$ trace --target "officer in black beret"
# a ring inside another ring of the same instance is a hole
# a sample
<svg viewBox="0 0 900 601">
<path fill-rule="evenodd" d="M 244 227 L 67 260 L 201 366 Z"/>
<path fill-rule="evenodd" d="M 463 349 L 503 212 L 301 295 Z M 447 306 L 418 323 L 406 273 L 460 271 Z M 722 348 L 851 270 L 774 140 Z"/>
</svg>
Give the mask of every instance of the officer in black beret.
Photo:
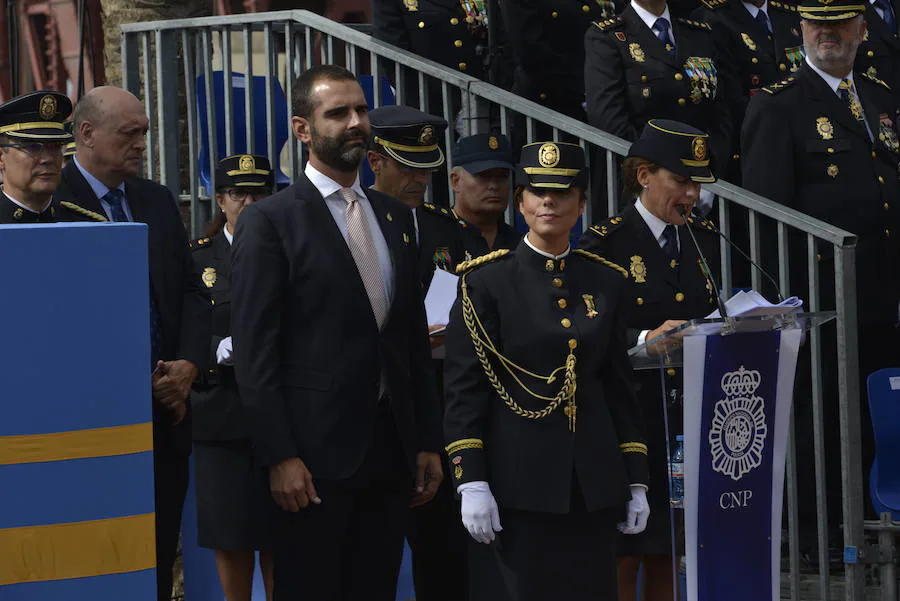
<svg viewBox="0 0 900 601">
<path fill-rule="evenodd" d="M 209 290 L 213 301 L 210 369 L 194 382 L 191 394 L 192 425 L 199 545 L 215 551 L 221 584 L 228 596 L 239 598 L 245 594 L 234 584 L 253 581 L 254 551 L 260 551 L 260 562 L 265 588 L 271 592 L 273 570 L 270 539 L 268 478 L 253 465 L 251 440 L 235 377 L 231 331 L 231 248 L 238 216 L 246 206 L 272 194 L 275 173 L 265 156 L 243 154 L 231 156 L 220 161 L 216 175 L 217 188 L 215 197 L 218 210 L 203 238 L 191 242 L 194 270 Z"/>
<path fill-rule="evenodd" d="M 0 106 L 0 171 L 3 184 L 0 193 L 0 223 L 44 223 L 56 221 L 57 208 L 52 202 L 52 196 L 60 181 L 63 158 L 63 146 L 72 140 L 71 134 L 65 130 L 63 123 L 72 111 L 71 101 L 65 95 L 52 91 L 38 91 L 16 97 Z"/>
<path fill-rule="evenodd" d="M 423 289 L 427 290 L 436 267 L 452 273 L 465 256 L 459 226 L 450 210 L 425 201 L 425 194 L 436 170 L 446 163 L 441 147 L 448 122 L 443 119 L 406 106 L 386 106 L 370 111 L 371 143 L 367 156 L 370 167 L 375 176 L 373 189 L 395 197 L 412 209 L 420 253 L 420 273 Z"/>
<path fill-rule="evenodd" d="M 463 227 L 462 234 L 467 260 L 486 254 L 494 250 L 503 248 L 514 250 L 523 236 L 505 221 L 505 213 L 510 204 L 510 178 L 513 167 L 513 159 L 509 140 L 504 135 L 486 134 L 476 134 L 458 140 L 453 152 L 454 166 L 450 174 L 450 183 L 455 195 L 454 213 Z"/>
<path fill-rule="evenodd" d="M 900 160 L 895 97 L 885 82 L 858 69 L 858 50 L 867 33 L 865 0 L 803 0 L 798 6 L 806 55 L 804 64 L 793 77 L 766 87 L 750 101 L 742 133 L 742 164 L 745 188 L 857 235 L 855 288 L 858 305 L 859 390 L 866 391 L 866 376 L 878 369 L 900 364 L 900 337 L 895 326 L 900 295 L 900 184 L 897 165 Z M 831 333 L 824 333 L 822 348 L 824 384 L 825 440 L 839 440 L 837 342 Z M 810 282 L 805 259 L 808 252 L 806 235 L 789 236 L 790 268 L 789 289 L 782 292 L 808 298 Z M 820 310 L 834 309 L 835 259 L 832 245 L 821 244 L 815 249 Z M 840 481 L 839 444 L 826 445 L 826 460 L 829 524 L 836 535 L 841 518 Z M 796 418 L 800 431 L 812 421 L 808 354 L 802 352 L 797 371 Z M 814 552 L 816 521 L 815 503 L 800 503 L 801 543 Z M 875 449 L 865 394 L 861 394 L 862 452 L 864 466 L 871 465 Z M 763 230 L 762 258 L 769 269 L 777 273 L 779 263 L 774 228 Z M 808 469 L 800 471 L 800 498 L 808 500 L 815 497 L 814 470 Z M 800 438 L 798 462 L 812 465 L 815 455 L 810 436 Z"/>
<path fill-rule="evenodd" d="M 682 123 L 663 120 L 651 120 L 631 147 L 622 165 L 623 197 L 629 201 L 624 211 L 591 227 L 581 238 L 580 247 L 627 267 L 630 274 L 623 305 L 629 347 L 651 340 L 689 319 L 704 317 L 716 307 L 712 284 L 707 281 L 698 261 L 698 254 L 685 228 L 691 226 L 699 244 L 712 269 L 718 269 L 718 237 L 708 221 L 689 217 L 699 197 L 700 184 L 716 181 L 710 166 L 707 134 Z M 618 549 L 619 601 L 635 601 L 638 570 L 643 565 L 642 590 L 647 601 L 674 599 L 668 498 L 665 412 L 669 413 L 670 435 L 681 434 L 680 374 L 672 368 L 667 373 L 668 405 L 663 409 L 659 373 L 655 370 L 635 372 L 639 403 L 647 426 L 650 470 L 649 505 L 659 509 L 651 514 L 646 531 L 636 536 L 621 536 Z"/>
<path fill-rule="evenodd" d="M 616 598 L 615 552 L 617 528 L 628 533 L 642 532 L 650 510 L 646 502 L 647 448 L 627 354 L 624 318 L 628 271 L 594 253 L 569 248 L 569 234 L 585 207 L 586 166 L 582 147 L 559 142 L 541 142 L 525 146 L 516 173 L 516 203 L 530 229 L 515 251 L 498 250 L 460 265 L 460 295 L 453 309 L 447 331 L 445 435 L 453 485 L 461 496 L 461 519 L 471 536 L 471 601 L 592 601 Z"/>
</svg>

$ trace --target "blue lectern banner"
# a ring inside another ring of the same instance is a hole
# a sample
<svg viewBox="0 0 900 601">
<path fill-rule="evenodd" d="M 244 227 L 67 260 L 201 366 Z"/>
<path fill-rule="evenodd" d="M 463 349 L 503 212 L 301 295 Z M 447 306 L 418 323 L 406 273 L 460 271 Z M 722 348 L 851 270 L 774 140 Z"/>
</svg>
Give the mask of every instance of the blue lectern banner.
<svg viewBox="0 0 900 601">
<path fill-rule="evenodd" d="M 0 601 L 112 600 L 149 601 L 156 600 L 152 436 L 149 361 L 149 285 L 146 226 L 137 224 L 56 224 L 0 226 L 0 421 Z"/>
<path fill-rule="evenodd" d="M 800 331 L 776 331 L 725 336 L 693 337 L 685 342 L 685 514 L 689 601 L 746 601 L 779 600 L 778 574 L 782 496 L 786 439 Z"/>
</svg>

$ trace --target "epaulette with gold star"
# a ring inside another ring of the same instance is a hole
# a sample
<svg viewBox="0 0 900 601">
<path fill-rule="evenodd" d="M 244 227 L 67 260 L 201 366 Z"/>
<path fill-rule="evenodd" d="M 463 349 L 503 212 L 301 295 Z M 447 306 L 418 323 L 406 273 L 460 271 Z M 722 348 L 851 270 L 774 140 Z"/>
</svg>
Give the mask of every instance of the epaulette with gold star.
<svg viewBox="0 0 900 601">
<path fill-rule="evenodd" d="M 873 75 L 867 72 L 863 72 L 859 75 L 885 88 L 890 91 L 891 89 L 887 83 Z"/>
<path fill-rule="evenodd" d="M 792 76 L 786 79 L 781 81 L 762 88 L 761 89 L 765 92 L 772 95 L 777 94 L 786 89 L 794 85 L 796 79 Z"/>
<path fill-rule="evenodd" d="M 706 218 L 700 218 L 689 216 L 687 220 L 693 227 L 698 228 L 704 229 L 713 232 L 717 232 L 716 228 L 712 221 Z"/>
<path fill-rule="evenodd" d="M 102 222 L 108 221 L 108 219 L 103 215 L 87 209 L 68 201 L 60 201 L 59 206 L 66 209 L 95 221 Z"/>
<path fill-rule="evenodd" d="M 597 21 L 593 22 L 593 25 L 602 31 L 607 31 L 612 30 L 623 25 L 626 22 L 620 17 L 615 17 L 615 18 L 602 21 Z"/>
<path fill-rule="evenodd" d="M 715 10 L 721 7 L 726 5 L 728 0 L 700 0 L 702 5 L 706 8 L 710 10 Z"/>
<path fill-rule="evenodd" d="M 600 237 L 606 237 L 613 232 L 620 228 L 624 222 L 623 218 L 618 216 L 614 216 L 598 223 L 588 229 L 589 231 Z"/>
<path fill-rule="evenodd" d="M 456 270 L 457 274 L 462 274 L 475 268 L 499 259 L 510 254 L 509 249 L 500 249 L 489 253 L 461 263 L 457 266 Z"/>
<path fill-rule="evenodd" d="M 706 23 L 701 22 L 683 18 L 677 18 L 677 21 L 682 24 L 693 28 L 707 31 L 711 31 L 711 27 Z"/>
<path fill-rule="evenodd" d="M 190 241 L 190 246 L 191 250 L 196 250 L 208 246 L 211 242 L 211 238 L 207 237 L 202 238 Z"/>
<path fill-rule="evenodd" d="M 629 272 L 619 265 L 605 258 L 598 255 L 582 249 L 575 249 L 572 253 L 585 257 L 602 264 L 618 272 L 626 278 L 629 278 Z"/>
<path fill-rule="evenodd" d="M 453 213 L 448 209 L 444 207 L 439 206 L 435 204 L 426 202 L 422 204 L 422 208 L 427 211 L 447 218 L 455 221 L 457 220 Z"/>
<path fill-rule="evenodd" d="M 768 2 L 768 6 L 775 8 L 784 12 L 795 13 L 798 11 L 796 5 L 791 4 L 784 2 L 780 2 L 775 0 L 771 0 Z"/>
</svg>

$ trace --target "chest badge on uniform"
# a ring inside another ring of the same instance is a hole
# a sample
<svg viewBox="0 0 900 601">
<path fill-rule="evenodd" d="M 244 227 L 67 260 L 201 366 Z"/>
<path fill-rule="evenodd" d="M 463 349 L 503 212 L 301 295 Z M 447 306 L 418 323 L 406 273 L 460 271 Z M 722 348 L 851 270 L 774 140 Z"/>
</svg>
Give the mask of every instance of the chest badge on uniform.
<svg viewBox="0 0 900 601">
<path fill-rule="evenodd" d="M 402 235 L 404 243 L 409 245 L 410 239 L 407 233 L 405 231 Z"/>
<path fill-rule="evenodd" d="M 491 151 L 492 150 L 497 150 L 499 147 L 499 143 L 498 139 L 494 136 L 490 136 L 488 140 L 488 145 Z"/>
<path fill-rule="evenodd" d="M 882 142 L 892 153 L 896 153 L 900 152 L 900 143 L 892 121 L 888 114 L 882 113 L 879 117 L 879 132 L 878 137 Z"/>
<path fill-rule="evenodd" d="M 393 220 L 392 214 L 391 213 L 387 213 L 386 215 L 386 219 L 388 222 L 392 222 Z"/>
<path fill-rule="evenodd" d="M 412 12 L 417 11 L 418 11 L 418 0 L 403 0 L 404 4 L 408 11 Z"/>
<path fill-rule="evenodd" d="M 756 52 L 757 46 L 750 36 L 745 33 L 741 33 L 741 37 L 746 46 L 752 51 Z"/>
<path fill-rule="evenodd" d="M 554 143 L 545 143 L 540 147 L 538 155 L 540 166 L 547 168 L 552 168 L 558 165 L 560 157 L 559 147 Z"/>
<path fill-rule="evenodd" d="M 595 304 L 593 296 L 589 294 L 583 294 L 582 296 L 586 311 L 586 316 L 589 320 L 594 318 L 598 315 Z"/>
<path fill-rule="evenodd" d="M 832 124 L 827 117 L 820 117 L 816 119 L 816 128 L 818 133 L 823 140 L 831 140 L 833 136 L 834 129 Z"/>
<path fill-rule="evenodd" d="M 635 62 L 641 63 L 645 62 L 646 59 L 644 51 L 638 43 L 629 43 L 629 51 L 632 58 Z"/>
<path fill-rule="evenodd" d="M 831 164 L 827 167 L 826 171 L 827 175 L 833 178 L 836 178 L 839 173 L 839 169 L 837 165 Z"/>
<path fill-rule="evenodd" d="M 707 57 L 689 57 L 685 59 L 684 67 L 684 71 L 689 80 L 691 88 L 690 96 L 691 100 L 694 104 L 700 104 L 704 98 L 711 99 L 715 97 L 717 88 L 718 80 L 717 69 L 712 59 Z"/>
<path fill-rule="evenodd" d="M 796 72 L 801 68 L 805 61 L 804 54 L 802 47 L 798 46 L 799 47 L 785 48 L 785 55 L 790 65 L 790 72 Z"/>
<path fill-rule="evenodd" d="M 201 278 L 203 282 L 207 288 L 212 288 L 217 280 L 217 273 L 215 268 L 211 267 L 207 267 L 203 270 Z"/>
<path fill-rule="evenodd" d="M 13 215 L 14 219 L 19 220 L 21 220 L 24 215 L 24 211 L 20 208 L 18 208 L 14 211 Z"/>
<path fill-rule="evenodd" d="M 878 78 L 878 74 L 877 70 L 874 66 L 870 66 L 866 71 L 866 75 L 873 78 Z"/>
<path fill-rule="evenodd" d="M 646 267 L 641 256 L 636 255 L 631 257 L 630 271 L 632 277 L 636 283 L 645 283 L 647 272 Z"/>
</svg>

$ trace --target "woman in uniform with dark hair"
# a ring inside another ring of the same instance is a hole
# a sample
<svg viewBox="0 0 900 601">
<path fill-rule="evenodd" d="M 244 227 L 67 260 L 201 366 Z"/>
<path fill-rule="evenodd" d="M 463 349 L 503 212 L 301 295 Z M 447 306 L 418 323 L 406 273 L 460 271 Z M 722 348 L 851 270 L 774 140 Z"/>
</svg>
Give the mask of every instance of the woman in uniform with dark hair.
<svg viewBox="0 0 900 601">
<path fill-rule="evenodd" d="M 623 212 L 590 228 L 581 238 L 580 247 L 628 267 L 631 275 L 623 299 L 623 311 L 627 324 L 627 345 L 631 347 L 654 339 L 689 319 L 704 317 L 716 308 L 713 285 L 707 281 L 686 227 L 691 227 L 712 270 L 718 267 L 718 238 L 708 221 L 690 217 L 699 196 L 700 184 L 716 181 L 710 167 L 707 134 L 683 123 L 661 120 L 651 120 L 631 148 L 622 166 L 623 196 L 630 202 Z M 645 601 L 670 601 L 674 598 L 672 565 L 673 549 L 669 504 L 667 439 L 671 443 L 681 427 L 681 407 L 678 395 L 667 397 L 667 408 L 670 418 L 667 432 L 658 370 L 636 371 L 637 391 L 648 432 L 650 476 L 650 504 L 654 509 L 645 532 L 637 536 L 620 537 L 618 569 L 619 579 L 619 601 L 634 601 L 639 566 L 643 563 L 643 589 Z M 668 369 L 667 389 L 681 388 L 678 370 Z"/>
<path fill-rule="evenodd" d="M 460 291 L 447 328 L 445 372 L 446 407 L 445 434 L 453 483 L 461 498 L 462 522 L 470 534 L 471 600 L 545 601 L 551 599 L 590 601 L 616 598 L 615 556 L 616 525 L 625 532 L 640 532 L 646 522 L 647 449 L 626 350 L 623 302 L 628 283 L 628 271 L 594 254 L 569 248 L 569 233 L 584 210 L 586 178 L 584 155 L 580 145 L 546 142 L 524 146 L 516 174 L 516 203 L 530 229 L 515 251 L 499 250 L 459 265 Z"/>
<path fill-rule="evenodd" d="M 212 369 L 195 384 L 191 396 L 199 546 L 215 550 L 219 578 L 227 601 L 250 601 L 256 552 L 260 550 L 260 562 L 268 600 L 272 598 L 272 560 L 269 552 L 268 523 L 268 483 L 264 472 L 254 467 L 250 440 L 237 388 L 232 359 L 230 294 L 231 244 L 237 217 L 245 206 L 272 193 L 274 177 L 269 161 L 265 157 L 254 155 L 236 155 L 222 160 L 216 174 L 217 189 L 215 199 L 219 210 L 207 229 L 207 236 L 191 243 L 194 266 L 211 293 L 213 304 L 213 335 L 210 347 Z"/>
</svg>

